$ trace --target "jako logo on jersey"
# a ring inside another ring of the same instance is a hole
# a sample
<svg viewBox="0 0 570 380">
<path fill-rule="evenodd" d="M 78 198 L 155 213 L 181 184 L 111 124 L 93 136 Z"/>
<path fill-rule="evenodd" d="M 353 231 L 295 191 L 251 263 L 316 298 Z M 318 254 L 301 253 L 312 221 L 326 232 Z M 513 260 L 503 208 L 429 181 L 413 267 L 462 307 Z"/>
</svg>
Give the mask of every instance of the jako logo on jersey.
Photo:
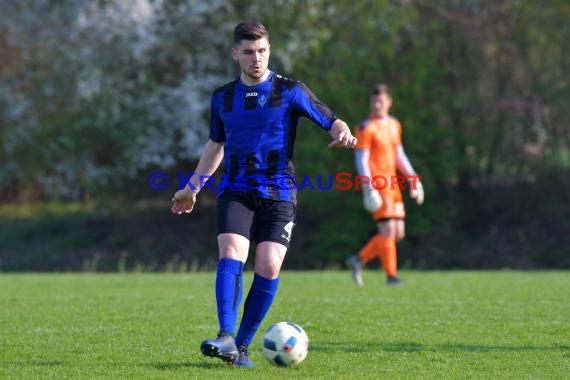
<svg viewBox="0 0 570 380">
<path fill-rule="evenodd" d="M 245 98 L 246 96 L 246 98 L 249 97 L 257 97 L 258 95 L 257 91 L 252 91 L 250 92 L 246 92 Z"/>
</svg>

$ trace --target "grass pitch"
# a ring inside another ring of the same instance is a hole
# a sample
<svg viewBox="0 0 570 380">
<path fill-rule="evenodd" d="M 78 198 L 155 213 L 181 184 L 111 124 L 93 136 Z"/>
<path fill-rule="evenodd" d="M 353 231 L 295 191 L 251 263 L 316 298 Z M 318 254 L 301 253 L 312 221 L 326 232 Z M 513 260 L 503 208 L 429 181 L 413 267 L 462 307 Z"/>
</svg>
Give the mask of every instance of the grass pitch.
<svg viewBox="0 0 570 380">
<path fill-rule="evenodd" d="M 368 379 L 385 378 L 420 379 L 513 378 L 568 379 L 570 372 L 570 272 L 401 272 L 408 284 L 397 287 L 386 287 L 383 275 L 376 271 L 364 272 L 365 288 L 355 288 L 347 271 L 283 272 L 278 296 L 251 347 L 252 359 L 258 367 L 251 369 L 236 368 L 200 355 L 199 346 L 203 339 L 213 337 L 218 329 L 214 296 L 214 273 L 164 274 L 0 274 L 0 379 L 89 379 L 93 378 L 172 379 L 274 379 Z M 296 367 L 276 368 L 262 357 L 260 347 L 262 334 L 271 324 L 283 320 L 298 322 L 307 332 L 311 341 L 308 358 Z M 252 278 L 249 272 L 244 281 L 248 289 Z"/>
</svg>

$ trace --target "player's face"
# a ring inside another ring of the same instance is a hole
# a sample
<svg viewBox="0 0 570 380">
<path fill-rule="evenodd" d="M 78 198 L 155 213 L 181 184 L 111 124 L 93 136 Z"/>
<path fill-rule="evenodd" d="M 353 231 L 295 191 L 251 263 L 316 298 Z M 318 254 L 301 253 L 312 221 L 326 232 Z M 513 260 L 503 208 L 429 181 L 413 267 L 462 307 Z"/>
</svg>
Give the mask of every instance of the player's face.
<svg viewBox="0 0 570 380">
<path fill-rule="evenodd" d="M 260 83 L 267 69 L 270 53 L 270 44 L 266 38 L 262 38 L 254 41 L 243 40 L 232 49 L 232 57 L 239 63 L 241 70 L 241 78 L 249 85 Z"/>
<path fill-rule="evenodd" d="M 371 108 L 373 114 L 379 116 L 384 117 L 388 116 L 389 111 L 392 105 L 392 99 L 388 94 L 382 93 L 380 94 L 371 96 Z"/>
</svg>

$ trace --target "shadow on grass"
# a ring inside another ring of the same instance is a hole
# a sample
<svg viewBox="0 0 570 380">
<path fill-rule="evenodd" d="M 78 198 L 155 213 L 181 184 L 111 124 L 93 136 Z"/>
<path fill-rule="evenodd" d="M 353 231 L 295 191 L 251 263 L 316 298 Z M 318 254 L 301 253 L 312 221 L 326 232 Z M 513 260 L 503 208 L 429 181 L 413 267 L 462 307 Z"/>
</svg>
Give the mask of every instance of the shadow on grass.
<svg viewBox="0 0 570 380">
<path fill-rule="evenodd" d="M 429 345 L 412 342 L 365 342 L 343 341 L 341 342 L 327 342 L 311 344 L 310 351 L 321 352 L 360 352 L 381 351 L 409 353 L 418 352 L 492 352 L 500 351 L 515 352 L 542 351 L 553 351 L 568 352 L 570 346 L 561 344 L 548 345 L 544 346 L 530 345 L 497 345 L 449 343 L 451 344 L 437 344 Z"/>
<path fill-rule="evenodd" d="M 210 369 L 224 367 L 232 367 L 220 361 L 204 362 L 206 361 L 194 362 L 186 361 L 184 362 L 158 362 L 147 365 L 158 370 L 173 370 L 185 368 L 195 368 Z"/>
</svg>

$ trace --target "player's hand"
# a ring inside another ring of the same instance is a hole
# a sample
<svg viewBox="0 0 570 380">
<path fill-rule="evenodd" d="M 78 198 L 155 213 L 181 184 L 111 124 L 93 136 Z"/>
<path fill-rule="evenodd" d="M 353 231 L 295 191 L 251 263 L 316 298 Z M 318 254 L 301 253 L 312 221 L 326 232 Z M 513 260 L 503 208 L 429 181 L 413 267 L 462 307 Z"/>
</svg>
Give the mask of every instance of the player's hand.
<svg viewBox="0 0 570 380">
<path fill-rule="evenodd" d="M 355 147 L 357 143 L 357 139 L 352 134 L 349 127 L 344 121 L 338 119 L 334 121 L 329 132 L 333 139 L 333 141 L 327 145 L 330 148 L 349 148 L 351 149 Z"/>
<path fill-rule="evenodd" d="M 172 203 L 171 209 L 172 213 L 179 215 L 183 213 L 190 213 L 193 209 L 196 202 L 196 196 L 198 191 L 190 189 L 188 186 L 183 189 L 176 192 L 172 200 L 173 204 Z"/>
<path fill-rule="evenodd" d="M 357 139 L 349 132 L 351 131 L 342 131 L 344 132 L 340 132 L 338 136 L 330 143 L 328 145 L 329 148 L 347 148 L 351 149 L 355 147 L 357 143 Z"/>
<path fill-rule="evenodd" d="M 424 201 L 424 195 L 425 197 L 423 186 L 420 180 L 416 178 L 415 183 L 411 181 L 409 182 L 410 190 L 410 197 L 416 200 L 417 205 L 422 205 Z"/>
<path fill-rule="evenodd" d="M 381 208 L 383 202 L 381 197 L 378 191 L 368 184 L 363 187 L 363 203 L 364 207 L 368 212 L 373 213 Z"/>
</svg>

